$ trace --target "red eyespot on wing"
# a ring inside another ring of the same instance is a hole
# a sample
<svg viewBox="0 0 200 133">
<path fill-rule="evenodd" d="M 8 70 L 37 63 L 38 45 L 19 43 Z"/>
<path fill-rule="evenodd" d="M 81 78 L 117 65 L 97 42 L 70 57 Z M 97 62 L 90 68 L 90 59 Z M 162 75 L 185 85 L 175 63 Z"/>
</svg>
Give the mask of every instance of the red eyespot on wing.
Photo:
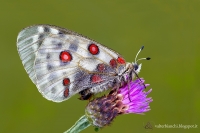
<svg viewBox="0 0 200 133">
<path fill-rule="evenodd" d="M 99 53 L 99 49 L 97 45 L 93 43 L 89 45 L 88 49 L 91 54 L 95 55 Z"/>
<path fill-rule="evenodd" d="M 69 93 L 69 89 L 67 87 L 64 92 L 64 97 L 68 97 Z"/>
<path fill-rule="evenodd" d="M 102 81 L 101 77 L 98 75 L 94 74 L 93 76 L 92 74 L 91 81 L 93 83 L 98 83 Z"/>
<path fill-rule="evenodd" d="M 64 80 L 63 78 L 63 85 L 66 86 L 70 83 L 70 82 L 69 78 L 65 78 Z"/>
<path fill-rule="evenodd" d="M 100 71 L 104 71 L 105 69 L 105 65 L 103 64 L 98 64 L 97 68 L 99 72 Z"/>
<path fill-rule="evenodd" d="M 72 60 L 72 57 L 70 53 L 66 51 L 62 51 L 60 54 L 60 60 L 63 62 L 68 62 Z"/>
<path fill-rule="evenodd" d="M 117 63 L 115 59 L 111 59 L 110 62 L 110 66 L 113 68 L 117 67 Z"/>
<path fill-rule="evenodd" d="M 118 57 L 117 60 L 118 63 L 121 64 L 125 64 L 125 60 L 121 57 Z"/>
</svg>

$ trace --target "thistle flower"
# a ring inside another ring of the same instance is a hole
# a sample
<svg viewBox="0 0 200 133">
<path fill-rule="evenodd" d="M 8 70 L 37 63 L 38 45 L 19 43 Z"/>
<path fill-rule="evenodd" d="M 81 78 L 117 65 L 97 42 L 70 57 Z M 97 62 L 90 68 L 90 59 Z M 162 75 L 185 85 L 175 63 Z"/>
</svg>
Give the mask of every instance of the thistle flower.
<svg viewBox="0 0 200 133">
<path fill-rule="evenodd" d="M 147 86 L 149 86 L 149 84 L 144 84 L 144 80 L 141 78 L 130 82 L 128 88 L 128 85 L 122 87 L 117 90 L 112 91 L 107 95 L 95 99 L 91 101 L 90 101 L 85 110 L 86 114 L 79 119 L 72 127 L 65 132 L 63 133 L 77 133 L 92 125 L 98 128 L 99 128 L 110 125 L 114 118 L 119 115 L 124 114 L 128 114 L 133 113 L 138 114 L 142 114 L 150 110 L 150 108 L 149 103 L 153 101 L 152 98 L 147 98 L 147 95 L 153 90 L 151 89 L 146 92 L 144 91 Z"/>
<path fill-rule="evenodd" d="M 86 108 L 86 115 L 93 125 L 97 127 L 103 127 L 109 125 L 113 120 L 116 116 L 123 114 L 135 113 L 136 114 L 142 114 L 145 112 L 149 111 L 150 109 L 149 103 L 153 101 L 152 98 L 147 98 L 147 95 L 153 90 L 151 89 L 145 93 L 144 89 L 150 84 L 144 84 L 144 80 L 142 79 L 138 79 L 130 82 L 130 86 L 128 89 L 128 85 L 127 85 L 123 87 L 118 90 L 112 91 L 106 96 L 105 96 L 95 99 L 88 104 Z"/>
</svg>

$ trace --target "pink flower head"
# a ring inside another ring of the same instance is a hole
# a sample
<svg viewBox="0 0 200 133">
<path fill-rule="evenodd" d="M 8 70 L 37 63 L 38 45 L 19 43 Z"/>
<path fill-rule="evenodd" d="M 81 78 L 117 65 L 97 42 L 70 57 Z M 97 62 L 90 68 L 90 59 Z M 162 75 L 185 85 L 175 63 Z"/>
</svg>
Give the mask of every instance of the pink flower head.
<svg viewBox="0 0 200 133">
<path fill-rule="evenodd" d="M 126 108 L 124 109 L 123 109 L 122 113 L 128 114 L 129 113 L 141 114 L 150 110 L 150 108 L 149 103 L 153 101 L 152 98 L 147 98 L 147 95 L 153 90 L 151 89 L 146 92 L 144 91 L 147 86 L 149 86 L 149 84 L 144 84 L 144 80 L 140 78 L 134 81 L 130 82 L 130 88 L 128 88 L 128 85 L 125 86 L 119 89 L 117 93 L 118 97 L 122 97 L 121 101 Z"/>
<path fill-rule="evenodd" d="M 108 95 L 97 98 L 92 101 L 90 101 L 86 108 L 86 115 L 93 125 L 99 127 L 103 127 L 110 124 L 116 116 L 123 114 L 135 113 L 136 114 L 142 114 L 145 112 L 149 111 L 150 109 L 149 103 L 153 101 L 152 98 L 147 98 L 147 95 L 153 90 L 151 89 L 146 92 L 144 91 L 149 84 L 144 84 L 144 80 L 141 78 L 131 82 L 127 85 L 116 90 L 111 91 Z"/>
</svg>

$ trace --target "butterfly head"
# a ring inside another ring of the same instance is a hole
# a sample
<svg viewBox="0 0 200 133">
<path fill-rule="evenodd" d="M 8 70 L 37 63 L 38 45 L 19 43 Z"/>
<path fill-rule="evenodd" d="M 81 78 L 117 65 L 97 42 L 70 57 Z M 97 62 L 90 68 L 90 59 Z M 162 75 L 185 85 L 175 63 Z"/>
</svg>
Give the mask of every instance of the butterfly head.
<svg viewBox="0 0 200 133">
<path fill-rule="evenodd" d="M 142 64 L 137 65 L 139 64 L 133 62 L 132 64 L 133 66 L 133 70 L 137 73 L 139 73 L 141 69 Z"/>
</svg>

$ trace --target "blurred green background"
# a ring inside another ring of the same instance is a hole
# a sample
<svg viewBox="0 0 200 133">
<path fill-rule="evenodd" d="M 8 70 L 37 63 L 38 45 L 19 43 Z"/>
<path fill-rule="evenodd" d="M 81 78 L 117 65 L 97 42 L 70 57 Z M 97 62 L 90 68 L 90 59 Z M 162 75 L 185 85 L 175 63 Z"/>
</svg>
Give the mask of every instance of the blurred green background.
<svg viewBox="0 0 200 133">
<path fill-rule="evenodd" d="M 60 103 L 55 103 L 47 100 L 40 94 L 35 86 L 28 77 L 23 67 L 16 48 L 16 38 L 18 33 L 21 29 L 34 24 L 51 24 L 70 29 L 87 36 L 122 54 L 127 61 L 133 61 L 137 52 L 142 45 L 145 45 L 145 49 L 138 57 L 145 57 L 149 56 L 153 59 L 150 61 L 142 61 L 143 65 L 140 77 L 146 78 L 146 83 L 150 83 L 153 91 L 150 95 L 155 100 L 150 104 L 152 110 L 144 115 L 129 114 L 117 117 L 111 125 L 98 132 L 105 133 L 115 132 L 124 133 L 139 133 L 150 131 L 144 129 L 144 125 L 148 122 L 159 124 L 178 124 L 189 125 L 198 124 L 198 129 L 160 129 L 154 128 L 150 132 L 161 133 L 172 133 L 183 132 L 181 133 L 191 132 L 196 133 L 200 131 L 200 89 L 198 85 L 200 72 L 200 54 L 199 50 L 200 46 L 200 0 L 116 0 L 110 1 L 103 0 L 99 1 L 85 0 L 56 0 L 42 1 L 36 0 L 32 1 L 18 0 L 16 1 L 12 0 L 8 1 L 2 0 L 0 4 L 0 38 L 1 42 L 0 49 L 0 59 L 1 63 L 0 68 L 1 87 L 0 92 L 0 133 L 62 133 L 73 125 L 76 120 L 84 114 L 84 109 L 87 103 L 86 101 L 78 101 L 78 94 L 67 101 Z M 90 127 L 82 133 L 90 133 L 95 132 L 93 127 Z"/>
</svg>

